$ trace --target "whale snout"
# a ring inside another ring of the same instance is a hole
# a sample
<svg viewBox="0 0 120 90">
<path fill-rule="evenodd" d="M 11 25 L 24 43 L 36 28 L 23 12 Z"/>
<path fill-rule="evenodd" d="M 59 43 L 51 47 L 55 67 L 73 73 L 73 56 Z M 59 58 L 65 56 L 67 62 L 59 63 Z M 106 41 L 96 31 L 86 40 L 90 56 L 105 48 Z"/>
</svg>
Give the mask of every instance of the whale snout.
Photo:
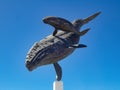
<svg viewBox="0 0 120 90">
<path fill-rule="evenodd" d="M 57 17 L 49 16 L 47 18 L 46 16 L 43 20 L 44 23 L 49 24 L 53 26 L 55 26 L 57 23 L 58 25 L 60 21 L 59 20 Z"/>
<path fill-rule="evenodd" d="M 31 71 L 33 70 L 33 68 L 30 63 L 30 61 L 26 61 L 26 64 L 25 64 L 28 70 Z"/>
<path fill-rule="evenodd" d="M 48 21 L 47 17 L 46 19 L 45 17 L 43 20 L 44 23 L 47 23 Z"/>
</svg>

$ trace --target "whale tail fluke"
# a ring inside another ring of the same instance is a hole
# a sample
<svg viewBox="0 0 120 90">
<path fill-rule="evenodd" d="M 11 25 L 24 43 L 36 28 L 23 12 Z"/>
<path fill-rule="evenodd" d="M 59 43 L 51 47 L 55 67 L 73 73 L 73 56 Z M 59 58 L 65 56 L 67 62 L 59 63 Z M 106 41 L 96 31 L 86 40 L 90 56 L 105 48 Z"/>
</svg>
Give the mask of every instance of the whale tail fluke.
<svg viewBox="0 0 120 90">
<path fill-rule="evenodd" d="M 97 17 L 101 12 L 98 12 L 94 14 L 85 19 L 83 19 L 82 23 L 85 24 Z"/>
<path fill-rule="evenodd" d="M 72 22 L 73 25 L 77 31 L 79 31 L 81 27 L 89 22 L 98 16 L 101 12 L 98 12 L 84 19 L 78 19 Z"/>
<path fill-rule="evenodd" d="M 91 28 L 88 28 L 84 30 L 78 33 L 80 34 L 78 35 L 82 36 L 86 34 L 90 29 Z"/>
</svg>

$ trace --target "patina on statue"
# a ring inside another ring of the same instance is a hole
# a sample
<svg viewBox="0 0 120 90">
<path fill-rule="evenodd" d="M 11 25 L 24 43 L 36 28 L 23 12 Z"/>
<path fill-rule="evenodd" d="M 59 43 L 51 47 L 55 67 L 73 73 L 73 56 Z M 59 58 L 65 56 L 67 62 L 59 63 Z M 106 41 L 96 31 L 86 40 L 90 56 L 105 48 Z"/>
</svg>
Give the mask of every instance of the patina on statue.
<svg viewBox="0 0 120 90">
<path fill-rule="evenodd" d="M 55 23 L 53 24 L 52 25 L 50 21 L 49 23 L 49 20 L 46 22 L 46 17 L 43 21 L 48 24 L 49 24 L 55 27 L 55 30 L 53 35 L 50 35 L 46 37 L 42 40 L 38 42 L 35 43 L 31 48 L 28 53 L 26 57 L 26 67 L 27 67 L 29 71 L 31 71 L 40 66 L 44 65 L 53 64 L 57 75 L 56 81 L 60 81 L 62 77 L 62 69 L 58 63 L 58 61 L 59 61 L 65 58 L 69 55 L 77 48 L 82 48 L 87 46 L 83 44 L 79 44 L 80 37 L 87 33 L 89 29 L 89 28 L 84 30 L 80 32 L 80 28 L 84 25 L 86 24 L 100 14 L 100 12 L 99 12 L 85 19 L 78 19 L 71 23 L 68 21 L 62 18 L 50 17 L 50 19 L 55 18 L 52 23 Z M 69 25 L 66 30 L 66 26 L 64 25 L 63 25 L 64 23 L 68 23 L 65 25 Z M 59 21 L 63 21 L 62 22 L 62 28 L 61 25 Z M 74 28 L 75 31 L 72 30 L 71 27 Z M 59 29 L 60 29 L 60 31 L 56 31 Z M 54 20 L 57 19 L 58 19 L 58 21 Z M 58 23 L 56 28 L 56 24 L 57 23 Z M 70 31 L 69 29 L 70 27 Z M 77 34 L 78 33 L 80 34 Z"/>
</svg>

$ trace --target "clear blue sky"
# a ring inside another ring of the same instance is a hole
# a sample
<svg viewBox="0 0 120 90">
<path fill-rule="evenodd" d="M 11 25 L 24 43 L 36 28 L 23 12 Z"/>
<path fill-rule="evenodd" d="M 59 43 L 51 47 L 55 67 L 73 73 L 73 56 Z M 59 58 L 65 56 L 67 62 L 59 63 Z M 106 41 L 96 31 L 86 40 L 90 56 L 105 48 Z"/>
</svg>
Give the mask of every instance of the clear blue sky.
<svg viewBox="0 0 120 90">
<path fill-rule="evenodd" d="M 63 69 L 63 76 L 62 80 L 64 83 L 64 90 L 120 90 L 120 1 L 118 0 L 88 0 L 0 0 L 0 90 L 52 90 L 52 85 L 55 79 L 55 73 L 54 69 L 52 65 L 43 66 L 38 68 L 32 72 L 28 71 L 25 66 L 25 58 L 27 53 L 29 49 L 33 44 L 35 42 L 40 40 L 53 32 L 53 27 L 50 26 L 43 23 L 42 20 L 45 16 L 57 16 L 65 18 L 71 21 L 80 18 L 84 18 L 101 10 L 102 14 L 101 15 L 82 28 L 83 29 L 89 27 L 92 29 L 85 36 L 81 37 L 81 42 L 79 43 L 86 44 L 88 48 L 78 49 L 71 55 L 60 62 Z"/>
</svg>

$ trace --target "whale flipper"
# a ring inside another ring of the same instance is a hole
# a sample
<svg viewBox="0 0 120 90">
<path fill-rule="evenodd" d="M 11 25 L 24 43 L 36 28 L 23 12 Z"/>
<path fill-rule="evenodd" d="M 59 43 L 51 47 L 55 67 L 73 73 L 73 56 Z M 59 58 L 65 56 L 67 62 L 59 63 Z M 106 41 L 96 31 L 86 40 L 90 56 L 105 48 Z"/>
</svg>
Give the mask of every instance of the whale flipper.
<svg viewBox="0 0 120 90">
<path fill-rule="evenodd" d="M 86 45 L 82 44 L 74 44 L 68 48 L 81 48 L 88 47 Z"/>
<path fill-rule="evenodd" d="M 56 62 L 57 63 L 53 63 L 57 76 L 56 79 L 58 81 L 60 81 L 62 77 L 62 69 L 60 65 Z"/>
<path fill-rule="evenodd" d="M 56 27 L 53 33 L 53 37 L 54 36 L 56 35 L 58 30 L 57 31 Z"/>
</svg>

